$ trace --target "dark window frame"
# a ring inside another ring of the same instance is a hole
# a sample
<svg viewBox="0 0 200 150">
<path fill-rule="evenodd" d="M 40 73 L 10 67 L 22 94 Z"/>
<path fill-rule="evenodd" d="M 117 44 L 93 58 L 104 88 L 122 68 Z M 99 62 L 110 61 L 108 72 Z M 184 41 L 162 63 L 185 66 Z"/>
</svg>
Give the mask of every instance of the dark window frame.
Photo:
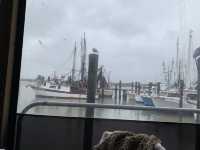
<svg viewBox="0 0 200 150">
<path fill-rule="evenodd" d="M 14 141 L 16 116 L 18 99 L 19 80 L 20 76 L 21 60 L 22 53 L 23 37 L 25 14 L 26 0 L 0 0 L 0 16 L 1 20 L 0 29 L 0 47 L 1 51 L 0 58 L 0 76 L 1 74 L 0 83 L 0 148 L 3 148 L 11 150 L 14 149 Z"/>
</svg>

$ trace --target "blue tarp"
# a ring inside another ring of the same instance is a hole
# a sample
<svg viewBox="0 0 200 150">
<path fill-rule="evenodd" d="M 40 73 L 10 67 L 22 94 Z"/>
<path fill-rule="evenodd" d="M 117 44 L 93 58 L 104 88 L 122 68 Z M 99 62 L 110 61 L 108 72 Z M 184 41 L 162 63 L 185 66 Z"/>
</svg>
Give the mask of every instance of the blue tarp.
<svg viewBox="0 0 200 150">
<path fill-rule="evenodd" d="M 142 97 L 144 104 L 144 106 L 153 106 L 154 107 L 155 106 L 152 99 L 149 97 Z"/>
</svg>

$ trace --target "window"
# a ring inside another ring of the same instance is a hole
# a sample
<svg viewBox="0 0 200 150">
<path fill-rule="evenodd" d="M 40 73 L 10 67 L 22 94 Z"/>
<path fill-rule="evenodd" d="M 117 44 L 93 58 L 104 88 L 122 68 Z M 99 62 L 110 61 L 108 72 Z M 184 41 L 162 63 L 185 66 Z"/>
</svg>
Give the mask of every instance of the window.
<svg viewBox="0 0 200 150">
<path fill-rule="evenodd" d="M 198 1 L 174 0 L 161 1 L 157 0 L 153 0 L 149 2 L 143 0 L 127 1 L 119 1 L 121 0 L 109 1 L 105 0 L 101 1 L 80 0 L 76 1 L 66 0 L 55 1 L 43 0 L 37 1 L 27 0 L 25 27 L 21 74 L 18 111 L 19 114 L 29 104 L 38 102 L 61 103 L 65 105 L 68 103 L 84 104 L 90 102 L 87 99 L 88 86 L 89 54 L 93 54 L 98 57 L 98 64 L 96 76 L 96 93 L 95 98 L 99 108 L 95 108 L 95 117 L 99 118 L 112 118 L 134 120 L 195 123 L 198 117 L 197 102 L 197 71 L 195 61 L 192 57 L 195 49 L 199 46 L 198 36 L 200 31 L 198 24 Z M 86 109 L 81 105 L 80 107 L 38 106 L 31 109 L 28 113 L 58 116 L 85 116 Z M 120 107 L 111 109 L 110 106 L 115 107 Z M 101 107 L 105 104 L 105 109 Z"/>
<path fill-rule="evenodd" d="M 44 0 L 27 0 L 23 49 L 18 104 L 16 144 L 16 149 L 46 149 L 50 150 L 70 148 L 74 150 L 87 150 L 98 143 L 103 132 L 107 130 L 125 130 L 156 135 L 163 141 L 163 145 L 168 149 L 194 150 L 199 148 L 198 140 L 199 130 L 198 125 L 199 117 L 197 85 L 198 50 L 199 40 L 198 14 L 198 1 L 174 0 L 161 1 L 157 0 L 148 1 L 142 0 L 129 0 L 125 1 L 117 0 L 83 0 L 60 0 L 56 1 Z"/>
</svg>

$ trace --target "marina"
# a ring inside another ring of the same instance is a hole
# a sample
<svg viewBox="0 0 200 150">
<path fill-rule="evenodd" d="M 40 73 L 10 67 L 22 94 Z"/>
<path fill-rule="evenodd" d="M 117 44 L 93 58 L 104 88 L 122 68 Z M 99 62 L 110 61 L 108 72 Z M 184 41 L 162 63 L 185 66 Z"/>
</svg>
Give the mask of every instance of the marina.
<svg viewBox="0 0 200 150">
<path fill-rule="evenodd" d="M 95 113 L 94 117 L 97 118 L 117 119 L 128 120 L 154 121 L 169 122 L 167 121 L 174 122 L 196 123 L 195 115 L 193 115 L 189 113 L 183 114 L 185 115 L 181 117 L 179 113 L 169 112 L 158 112 L 151 110 L 153 111 L 135 110 L 131 110 L 109 109 L 97 108 L 96 110 L 95 108 Z M 87 102 L 86 99 L 67 99 L 45 98 L 41 98 L 35 97 L 35 95 L 33 89 L 25 86 L 31 82 L 26 81 L 21 81 L 20 84 L 20 91 L 18 107 L 18 113 L 21 113 L 25 107 L 32 103 L 37 102 L 55 102 L 66 103 L 70 102 L 75 103 L 83 103 L 83 104 Z M 48 106 L 38 106 L 36 107 L 31 109 L 27 112 L 28 114 L 41 115 L 59 116 L 70 117 L 85 117 L 86 109 L 84 108 L 70 107 Z M 102 98 L 96 99 L 95 103 L 100 104 L 111 104 L 118 105 L 141 106 L 145 106 L 141 97 L 136 97 L 134 101 L 129 95 L 126 100 L 124 100 L 121 94 L 121 98 L 120 99 L 118 94 L 117 98 L 116 100 L 114 95 L 112 96 L 114 97 L 101 99 Z M 157 99 L 153 101 L 153 102 L 155 106 L 153 107 L 162 107 L 175 108 L 179 108 L 179 104 L 177 102 Z M 183 107 L 186 108 L 194 108 L 192 107 Z"/>
<path fill-rule="evenodd" d="M 73 60 L 71 72 L 66 75 L 59 75 L 54 72 L 53 75 L 46 77 L 39 74 L 35 80 L 29 80 L 21 79 L 20 84 L 18 113 L 22 112 L 27 107 L 32 103 L 39 102 L 55 103 L 56 102 L 64 104 L 70 102 L 84 104 L 90 103 L 107 105 L 108 104 L 114 104 L 113 109 L 95 108 L 92 116 L 98 118 L 110 118 L 130 120 L 138 120 L 157 121 L 166 122 L 170 120 L 170 122 L 183 122 L 194 123 L 198 122 L 198 113 L 185 113 L 184 114 L 178 112 L 174 115 L 174 111 L 161 112 L 153 111 L 154 110 L 162 108 L 171 109 L 194 109 L 198 108 L 197 97 L 197 91 L 194 85 L 185 83 L 184 79 L 191 80 L 189 75 L 185 77 L 183 69 L 180 64 L 180 61 L 177 60 L 176 68 L 173 67 L 173 61 L 170 69 L 169 65 L 167 71 L 163 63 L 164 82 L 150 82 L 146 83 L 138 82 L 132 82 L 124 83 L 120 80 L 118 83 L 110 81 L 110 77 L 105 77 L 105 68 L 103 65 L 99 67 L 98 61 L 99 57 L 99 51 L 95 48 L 92 49 L 92 53 L 87 54 L 87 52 L 85 32 L 81 42 L 80 52 L 81 50 L 81 58 L 80 71 L 77 72 L 76 66 L 77 56 L 77 43 L 75 42 L 73 53 Z M 56 106 L 47 107 L 49 106 L 37 106 L 28 113 L 35 114 L 55 116 L 87 117 L 87 108 L 75 108 L 71 107 L 61 108 Z M 127 110 L 115 109 L 116 106 L 151 107 L 152 111 L 141 110 Z M 177 41 L 177 59 L 179 59 L 178 49 L 179 45 Z M 86 58 L 89 58 L 88 66 L 86 66 Z M 192 32 L 190 32 L 190 43 L 192 39 Z M 171 76 L 173 72 L 175 76 Z"/>
</svg>

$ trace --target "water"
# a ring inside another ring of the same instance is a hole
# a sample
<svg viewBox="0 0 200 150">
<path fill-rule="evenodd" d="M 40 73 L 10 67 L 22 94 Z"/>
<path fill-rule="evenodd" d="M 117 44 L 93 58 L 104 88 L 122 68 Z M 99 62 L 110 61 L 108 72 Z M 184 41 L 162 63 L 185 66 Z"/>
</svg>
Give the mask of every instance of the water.
<svg viewBox="0 0 200 150">
<path fill-rule="evenodd" d="M 195 123 L 194 116 L 192 115 L 185 115 L 181 117 L 178 113 L 163 112 L 145 111 L 128 110 L 110 109 L 99 109 L 99 108 L 94 110 L 94 117 L 97 118 L 115 119 L 130 120 L 152 121 L 171 122 Z M 72 117 L 85 117 L 86 108 L 82 108 L 63 107 L 49 106 L 39 106 L 34 108 L 32 108 L 29 112 L 28 110 L 28 114 L 41 115 L 57 116 Z M 63 99 L 50 99 L 45 98 L 39 99 L 35 97 L 35 94 L 33 90 L 29 87 L 27 87 L 28 84 L 32 84 L 31 82 L 27 81 L 20 81 L 20 87 L 18 104 L 18 108 L 17 112 L 19 113 L 28 105 L 33 102 L 40 101 L 48 101 L 71 102 L 84 103 L 87 101 L 85 100 L 80 100 L 74 99 L 69 100 Z M 133 100 L 122 101 L 117 100 L 117 101 L 111 98 L 105 98 L 104 100 L 100 99 L 101 100 L 96 100 L 96 103 L 107 104 L 117 104 L 132 105 L 136 105 L 133 101 Z M 175 103 L 171 102 L 167 102 L 169 106 L 173 107 Z"/>
</svg>

